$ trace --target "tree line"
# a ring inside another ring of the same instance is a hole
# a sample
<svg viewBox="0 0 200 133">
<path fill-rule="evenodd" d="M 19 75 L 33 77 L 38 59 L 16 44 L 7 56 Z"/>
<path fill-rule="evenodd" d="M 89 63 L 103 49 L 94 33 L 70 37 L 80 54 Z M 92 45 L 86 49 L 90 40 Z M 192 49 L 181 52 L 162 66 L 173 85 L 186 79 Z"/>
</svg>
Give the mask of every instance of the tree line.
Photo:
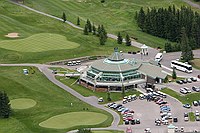
<svg viewBox="0 0 200 133">
<path fill-rule="evenodd" d="M 172 6 L 167 7 L 169 8 L 158 8 L 160 9 L 152 8 L 153 9 L 147 8 L 147 9 L 146 13 L 142 7 L 139 12 L 136 12 L 135 18 L 139 27 L 140 27 L 142 31 L 158 37 L 164 38 L 170 41 L 179 43 L 172 47 L 171 51 L 179 51 L 181 48 L 180 44 L 181 40 L 181 31 L 184 26 L 185 30 L 185 33 L 188 39 L 189 44 L 192 49 L 199 48 L 200 48 L 200 15 L 196 12 L 192 11 L 191 8 L 183 6 L 179 9 L 176 9 L 174 5 Z"/>
<path fill-rule="evenodd" d="M 7 95 L 4 91 L 2 91 L 4 92 L 0 91 L 0 118 L 9 118 L 11 112 L 10 103 L 9 99 Z"/>
</svg>

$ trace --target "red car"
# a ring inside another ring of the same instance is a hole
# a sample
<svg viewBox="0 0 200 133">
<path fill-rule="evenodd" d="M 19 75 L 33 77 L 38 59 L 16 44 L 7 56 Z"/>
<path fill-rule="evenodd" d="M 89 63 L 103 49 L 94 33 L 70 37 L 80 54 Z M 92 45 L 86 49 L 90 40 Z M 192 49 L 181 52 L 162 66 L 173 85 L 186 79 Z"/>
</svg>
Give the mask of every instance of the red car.
<svg viewBox="0 0 200 133">
<path fill-rule="evenodd" d="M 126 133 L 132 133 L 132 131 L 131 127 L 129 127 L 126 129 Z"/>
<path fill-rule="evenodd" d="M 196 76 L 200 79 L 200 75 Z"/>
</svg>

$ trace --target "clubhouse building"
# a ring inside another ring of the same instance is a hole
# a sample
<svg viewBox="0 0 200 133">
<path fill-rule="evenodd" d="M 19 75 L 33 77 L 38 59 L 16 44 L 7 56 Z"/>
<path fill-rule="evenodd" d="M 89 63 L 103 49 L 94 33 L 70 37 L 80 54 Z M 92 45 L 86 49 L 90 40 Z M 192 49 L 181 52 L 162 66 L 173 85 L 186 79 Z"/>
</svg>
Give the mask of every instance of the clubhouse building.
<svg viewBox="0 0 200 133">
<path fill-rule="evenodd" d="M 164 73 L 163 74 L 161 67 L 160 67 L 149 62 L 145 62 L 141 60 L 137 60 L 133 58 L 132 59 L 128 59 L 124 58 L 122 54 L 118 52 L 118 48 L 115 48 L 115 50 L 113 54 L 107 58 L 105 59 L 98 60 L 96 61 L 83 72 L 80 77 L 79 83 L 84 86 L 94 91 L 99 91 L 103 92 L 110 91 L 121 91 L 123 86 L 126 90 L 134 88 L 137 88 L 138 84 L 140 84 L 144 83 L 153 85 L 157 83 L 162 83 L 164 79 L 168 76 Z"/>
</svg>

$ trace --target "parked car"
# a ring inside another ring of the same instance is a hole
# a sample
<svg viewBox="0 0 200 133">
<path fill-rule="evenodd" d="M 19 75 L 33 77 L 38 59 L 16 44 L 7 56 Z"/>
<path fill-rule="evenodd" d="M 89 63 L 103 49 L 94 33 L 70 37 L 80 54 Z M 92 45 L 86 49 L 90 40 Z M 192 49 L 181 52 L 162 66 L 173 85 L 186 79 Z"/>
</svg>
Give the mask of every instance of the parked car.
<svg viewBox="0 0 200 133">
<path fill-rule="evenodd" d="M 195 116 L 199 116 L 200 115 L 198 110 L 195 111 Z"/>
<path fill-rule="evenodd" d="M 200 107 L 200 100 L 198 100 L 199 105 Z"/>
<path fill-rule="evenodd" d="M 140 124 L 140 119 L 136 119 L 135 122 L 136 124 Z"/>
<path fill-rule="evenodd" d="M 193 86 L 192 89 L 193 91 L 200 92 L 200 87 Z"/>
<path fill-rule="evenodd" d="M 200 79 L 200 75 L 196 76 Z"/>
<path fill-rule="evenodd" d="M 178 118 L 176 117 L 174 117 L 173 120 L 173 122 L 178 122 Z"/>
<path fill-rule="evenodd" d="M 191 106 L 188 102 L 187 104 L 184 104 L 183 107 L 187 108 L 191 108 Z"/>
<path fill-rule="evenodd" d="M 137 98 L 137 96 L 135 94 L 131 96 L 132 100 L 136 100 Z"/>
<path fill-rule="evenodd" d="M 183 84 L 183 81 L 181 80 L 176 80 L 176 83 L 181 84 Z"/>
<path fill-rule="evenodd" d="M 129 127 L 126 129 L 126 133 L 132 133 L 132 131 L 131 127 Z"/>
<path fill-rule="evenodd" d="M 194 82 L 198 81 L 197 80 L 197 79 L 198 78 L 194 77 L 189 78 Z"/>
<path fill-rule="evenodd" d="M 151 133 L 151 129 L 149 128 L 147 128 L 143 131 L 146 133 Z"/>
<path fill-rule="evenodd" d="M 135 125 L 135 123 L 136 125 L 135 120 L 131 120 L 131 125 Z"/>
<path fill-rule="evenodd" d="M 180 132 L 184 132 L 184 127 L 181 127 L 180 130 Z"/>
<path fill-rule="evenodd" d="M 142 94 L 140 94 L 139 97 L 140 101 L 141 100 L 145 99 L 144 95 Z"/>
<path fill-rule="evenodd" d="M 200 121 L 200 117 L 198 116 L 196 116 L 195 119 L 196 121 Z"/>
<path fill-rule="evenodd" d="M 167 101 L 162 101 L 157 104 L 161 105 L 167 104 Z"/>
<path fill-rule="evenodd" d="M 198 106 L 199 105 L 197 101 L 193 101 L 193 105 L 196 106 Z"/>
<path fill-rule="evenodd" d="M 185 79 L 180 81 L 182 81 L 182 82 L 186 84 L 187 82 L 187 80 Z"/>
<path fill-rule="evenodd" d="M 188 83 L 192 83 L 192 82 L 191 78 L 188 78 L 187 81 Z"/>
<path fill-rule="evenodd" d="M 184 89 L 182 87 L 180 90 L 180 93 L 185 94 L 189 93 Z"/>
<path fill-rule="evenodd" d="M 127 99 L 123 99 L 122 103 L 125 104 L 128 102 Z"/>
<path fill-rule="evenodd" d="M 104 102 L 103 97 L 100 97 L 98 100 L 98 102 L 103 102 L 103 100 Z"/>
<path fill-rule="evenodd" d="M 125 120 L 125 125 L 129 125 L 129 120 Z"/>
<path fill-rule="evenodd" d="M 191 93 L 191 90 L 187 87 L 182 88 L 184 89 L 188 92 L 186 93 Z"/>
</svg>

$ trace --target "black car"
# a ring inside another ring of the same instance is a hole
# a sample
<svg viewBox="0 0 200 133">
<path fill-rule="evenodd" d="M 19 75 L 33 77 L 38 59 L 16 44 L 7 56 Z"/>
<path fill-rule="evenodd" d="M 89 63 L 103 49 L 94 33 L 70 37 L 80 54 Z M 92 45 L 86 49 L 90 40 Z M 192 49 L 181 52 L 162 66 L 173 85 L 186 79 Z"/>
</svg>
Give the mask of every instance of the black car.
<svg viewBox="0 0 200 133">
<path fill-rule="evenodd" d="M 177 80 L 176 83 L 181 84 L 183 84 L 183 81 L 179 80 Z"/>
<path fill-rule="evenodd" d="M 167 104 L 167 101 L 163 101 L 157 104 L 160 104 L 158 105 Z"/>
<path fill-rule="evenodd" d="M 129 120 L 125 120 L 125 125 L 129 125 Z"/>
<path fill-rule="evenodd" d="M 131 125 L 135 125 L 135 123 L 136 125 L 135 120 L 131 120 Z"/>
<path fill-rule="evenodd" d="M 173 120 L 173 122 L 178 122 L 178 118 L 176 117 L 174 117 Z"/>
</svg>

